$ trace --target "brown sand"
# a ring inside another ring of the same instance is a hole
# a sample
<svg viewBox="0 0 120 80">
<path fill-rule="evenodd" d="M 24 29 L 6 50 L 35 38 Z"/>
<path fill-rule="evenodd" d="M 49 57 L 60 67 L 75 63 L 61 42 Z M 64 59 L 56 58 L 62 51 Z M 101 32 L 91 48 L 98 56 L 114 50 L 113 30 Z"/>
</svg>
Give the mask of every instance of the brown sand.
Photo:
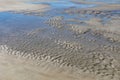
<svg viewBox="0 0 120 80">
<path fill-rule="evenodd" d="M 69 0 L 72 2 L 79 4 L 79 3 L 84 4 L 93 4 L 102 5 L 106 3 L 100 2 L 91 2 L 93 1 L 90 2 L 82 0 Z"/>
<path fill-rule="evenodd" d="M 79 25 L 75 24 L 67 23 L 67 21 L 69 22 L 70 20 L 66 20 L 62 17 L 58 16 L 54 17 L 46 22 L 51 26 L 54 28 L 58 29 L 58 31 L 62 31 L 63 28 L 66 31 L 72 32 L 72 34 L 68 34 L 60 32 L 53 32 L 49 34 L 49 40 L 48 38 L 42 39 L 40 35 L 44 35 L 46 37 L 44 33 L 48 31 L 45 31 L 43 33 L 41 29 L 38 29 L 34 30 L 26 35 L 22 39 L 17 37 L 16 42 L 15 39 L 13 43 L 9 41 L 9 47 L 5 45 L 1 45 L 0 48 L 0 80 L 120 80 L 120 47 L 120 25 L 120 19 L 118 15 L 114 16 L 114 14 L 110 13 L 109 15 L 103 10 L 119 10 L 120 5 L 118 4 L 111 4 L 113 5 L 100 3 L 101 6 L 93 8 L 90 8 L 82 9 L 84 13 L 83 14 L 89 13 L 90 10 L 90 15 L 102 15 L 105 17 L 110 16 L 111 20 L 107 22 L 103 25 L 102 22 L 102 18 L 95 17 L 88 20 L 81 21 L 79 20 L 74 21 L 74 19 L 71 20 L 71 22 L 75 22 L 80 23 Z M 24 2 L 20 1 L 3 1 L 0 3 L 0 7 L 1 11 L 17 11 L 26 10 L 31 11 L 35 9 L 40 9 L 42 12 L 43 10 L 48 5 L 41 5 L 25 4 Z M 52 38 L 57 34 L 61 35 L 57 37 L 53 40 Z M 72 9 L 71 10 L 71 12 L 75 12 Z M 82 23 L 84 23 L 87 25 L 82 25 Z M 38 6 L 42 7 L 38 8 Z M 97 4 L 99 3 L 94 3 Z M 76 14 L 78 13 L 73 13 Z M 62 36 L 63 38 L 60 37 Z M 39 60 L 37 59 L 40 58 Z M 52 37 L 51 36 L 52 33 Z"/>
<path fill-rule="evenodd" d="M 17 57 L 13 55 L 8 55 L 9 51 L 8 53 L 8 47 L 1 45 L 0 48 L 0 80 L 94 80 L 96 79 L 92 77 L 87 75 L 87 74 L 84 75 L 82 74 L 78 76 L 77 76 L 78 74 L 74 72 L 75 73 L 71 73 L 70 70 L 72 70 L 68 67 L 61 67 L 61 68 L 56 64 L 55 66 L 55 64 L 51 62 L 49 58 L 45 59 L 40 60 L 42 61 L 34 61 L 30 59 L 23 58 L 19 57 L 21 56 Z"/>
<path fill-rule="evenodd" d="M 80 4 L 78 3 L 87 4 L 95 4 L 99 5 L 99 6 L 92 8 L 94 7 L 90 8 L 84 8 L 87 10 L 113 10 L 120 9 L 120 4 L 109 4 L 101 2 L 88 2 L 81 0 L 80 1 L 76 0 L 72 0 L 70 1 Z"/>
<path fill-rule="evenodd" d="M 88 10 L 116 10 L 120 9 L 120 4 L 105 4 L 107 5 L 103 5 L 96 7 L 92 8 L 88 8 Z"/>
</svg>

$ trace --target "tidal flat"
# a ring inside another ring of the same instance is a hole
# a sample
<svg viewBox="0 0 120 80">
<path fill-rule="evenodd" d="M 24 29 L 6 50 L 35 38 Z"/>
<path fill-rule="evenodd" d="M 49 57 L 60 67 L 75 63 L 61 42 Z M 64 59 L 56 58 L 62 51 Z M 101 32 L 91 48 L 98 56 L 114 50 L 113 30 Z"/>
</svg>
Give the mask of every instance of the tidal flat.
<svg viewBox="0 0 120 80">
<path fill-rule="evenodd" d="M 0 0 L 0 80 L 120 80 L 120 0 L 110 0 L 112 1 L 106 0 L 66 0 Z"/>
</svg>

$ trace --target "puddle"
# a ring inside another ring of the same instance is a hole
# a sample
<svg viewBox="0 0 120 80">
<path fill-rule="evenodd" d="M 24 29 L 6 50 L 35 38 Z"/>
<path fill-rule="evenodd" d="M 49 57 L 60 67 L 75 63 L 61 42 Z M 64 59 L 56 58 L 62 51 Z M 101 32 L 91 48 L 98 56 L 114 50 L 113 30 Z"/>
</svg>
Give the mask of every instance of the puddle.
<svg viewBox="0 0 120 80">
<path fill-rule="evenodd" d="M 5 43 L 5 39 L 6 41 L 9 40 L 9 41 L 11 40 L 13 41 L 17 38 L 21 39 L 19 38 L 24 37 L 25 34 L 30 32 L 34 30 L 39 28 L 42 29 L 47 29 L 45 28 L 49 29 L 48 25 L 43 23 L 45 22 L 47 18 L 45 17 L 30 15 L 19 14 L 15 14 L 10 12 L 0 12 L 0 44 L 3 43 Z M 45 33 L 44 33 L 40 35 L 43 35 L 44 34 L 45 37 Z M 46 33 L 47 36 L 49 33 Z M 10 37 L 10 40 L 9 39 Z"/>
<path fill-rule="evenodd" d="M 30 29 L 28 30 L 33 29 L 39 27 L 41 27 L 41 23 L 44 23 L 42 22 L 46 19 L 45 18 L 36 16 L 29 15 L 19 14 L 15 14 L 8 12 L 1 12 L 0 15 L 0 28 L 3 33 L 7 33 L 12 31 L 25 30 Z M 42 28 L 44 25 L 45 24 L 42 24 Z"/>
</svg>

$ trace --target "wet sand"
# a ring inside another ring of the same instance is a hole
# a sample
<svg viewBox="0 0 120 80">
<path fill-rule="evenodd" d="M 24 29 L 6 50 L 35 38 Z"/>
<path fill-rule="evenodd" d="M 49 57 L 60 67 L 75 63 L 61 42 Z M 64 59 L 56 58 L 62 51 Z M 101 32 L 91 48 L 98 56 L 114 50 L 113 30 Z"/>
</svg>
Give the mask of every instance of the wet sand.
<svg viewBox="0 0 120 80">
<path fill-rule="evenodd" d="M 8 8 L 8 5 L 6 5 L 4 3 L 0 4 L 2 13 L 0 13 L 0 30 L 1 28 L 0 35 L 0 73 L 0 79 L 3 80 L 22 80 L 20 79 L 27 80 L 120 80 L 120 22 L 120 4 L 116 3 L 112 4 L 100 2 L 88 2 L 78 1 L 72 0 L 72 2 L 66 1 L 58 1 L 56 0 L 54 4 L 51 3 L 53 2 L 38 0 L 34 3 L 24 3 L 24 0 L 20 2 L 11 2 L 9 5 L 10 7 L 14 3 L 15 7 Z M 49 10 L 44 11 L 44 8 L 46 8 L 50 6 Z M 6 9 L 1 7 L 6 6 Z M 17 6 L 21 7 L 19 10 Z M 46 3 L 40 3 L 44 1 Z M 65 5 L 67 2 L 67 6 Z M 2 12 L 7 11 L 9 12 Z"/>
</svg>

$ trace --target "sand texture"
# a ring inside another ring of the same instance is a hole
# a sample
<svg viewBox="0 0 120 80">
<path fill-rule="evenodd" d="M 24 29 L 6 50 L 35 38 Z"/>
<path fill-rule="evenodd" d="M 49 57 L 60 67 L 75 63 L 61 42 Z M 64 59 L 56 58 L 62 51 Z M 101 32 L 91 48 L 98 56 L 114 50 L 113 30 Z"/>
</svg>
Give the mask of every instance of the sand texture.
<svg viewBox="0 0 120 80">
<path fill-rule="evenodd" d="M 34 61 L 30 59 L 20 58 L 20 56 L 18 57 L 14 56 L 14 54 L 19 53 L 21 52 L 13 51 L 8 47 L 5 45 L 1 45 L 0 48 L 0 71 L 3 73 L 0 73 L 0 79 L 3 80 L 22 80 L 20 79 L 25 80 L 57 80 L 55 79 L 60 80 L 82 80 L 80 79 L 85 80 L 95 80 L 93 76 L 89 76 L 86 74 L 82 74 L 79 76 L 77 76 L 79 75 L 73 72 L 70 71 L 75 70 L 75 68 L 73 69 L 70 67 L 66 67 L 61 65 L 61 68 L 60 65 L 54 63 L 54 61 L 53 63 L 49 57 L 42 57 L 44 58 L 40 61 L 34 60 L 36 61 Z"/>
<path fill-rule="evenodd" d="M 54 0 L 14 0 L 0 0 L 0 80 L 120 80 L 120 6 L 119 2 L 113 3 L 98 1 L 94 1 L 72 0 L 68 1 L 66 0 L 62 1 Z M 118 0 L 113 0 L 116 1 Z"/>
</svg>

